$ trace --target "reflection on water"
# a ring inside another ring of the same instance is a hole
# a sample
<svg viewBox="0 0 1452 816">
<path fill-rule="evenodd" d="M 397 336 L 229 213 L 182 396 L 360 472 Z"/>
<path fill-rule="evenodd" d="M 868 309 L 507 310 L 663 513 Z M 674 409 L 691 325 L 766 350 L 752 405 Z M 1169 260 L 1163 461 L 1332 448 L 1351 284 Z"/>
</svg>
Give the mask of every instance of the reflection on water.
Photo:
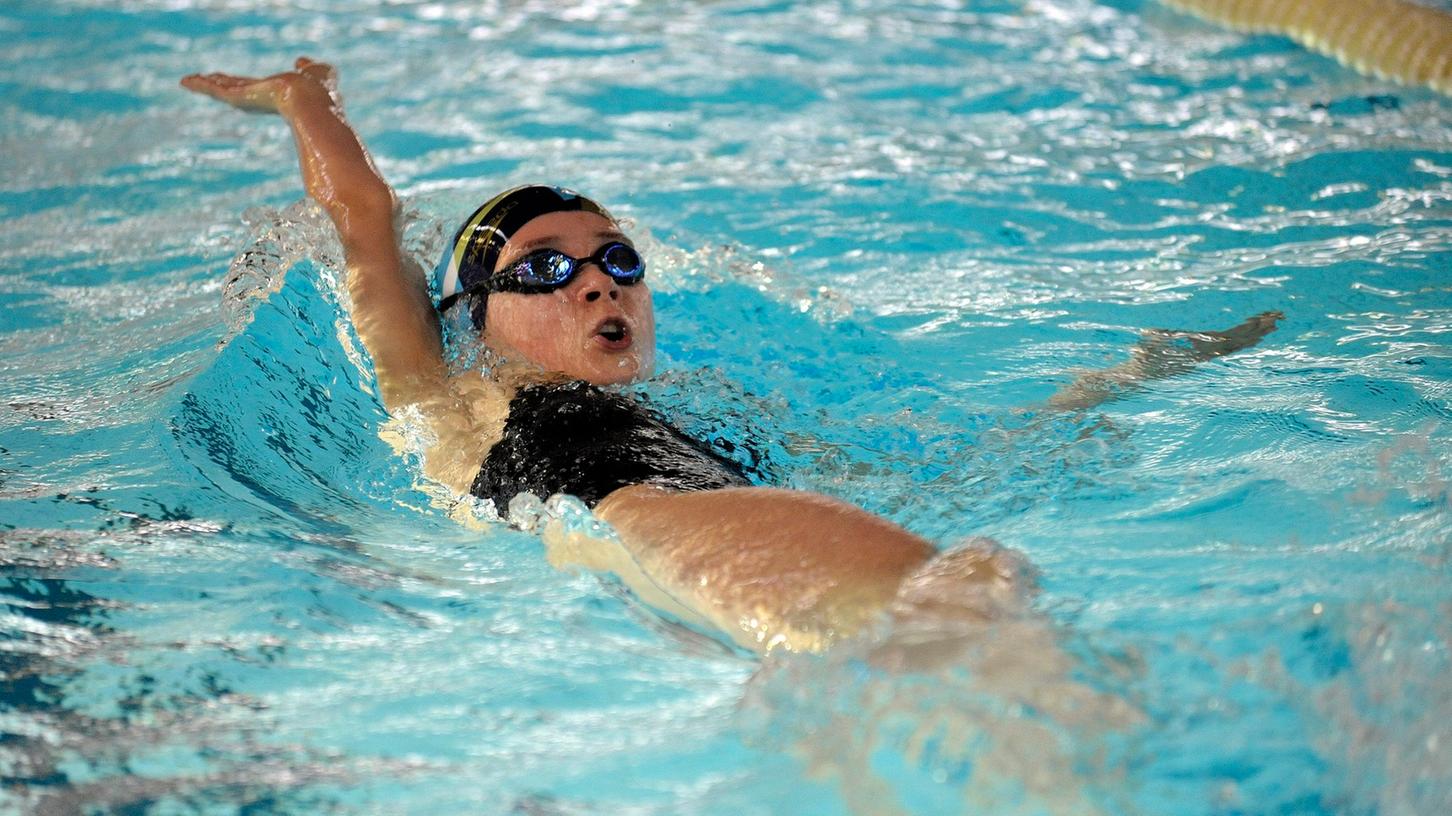
<svg viewBox="0 0 1452 816">
<path fill-rule="evenodd" d="M 1448 511 L 1452 225 L 1452 119 L 1446 99 L 1360 77 L 1281 39 L 1229 33 L 1145 1 L 710 3 L 663 9 L 629 2 L 466 4 L 21 3 L 0 10 L 0 179 L 0 556 L 6 581 L 0 745 L 7 805 L 39 812 L 775 813 L 1023 811 L 1427 813 L 1447 811 Z M 1031 615 L 963 636 L 961 662 L 895 673 L 882 660 L 894 630 L 826 655 L 761 665 L 662 624 L 598 579 L 552 571 L 537 538 L 488 523 L 449 496 L 418 490 L 415 463 L 385 445 L 370 372 L 344 317 L 336 242 L 299 191 L 286 128 L 184 98 L 175 78 L 199 68 L 275 69 L 297 50 L 337 61 L 352 116 L 405 196 L 400 233 L 426 269 L 454 220 L 495 189 L 526 180 L 574 185 L 631 217 L 652 264 L 663 376 L 638 391 L 693 434 L 728 444 L 769 481 L 846 497 L 947 545 L 984 534 L 1026 554 L 1041 573 Z M 1146 328 L 1216 329 L 1272 308 L 1288 316 L 1268 341 L 1085 416 L 1036 410 L 1076 370 L 1118 364 Z"/>
<path fill-rule="evenodd" d="M 231 687 L 229 664 L 265 666 L 284 657 L 283 641 L 247 643 L 242 640 L 154 642 L 154 634 L 126 619 L 134 613 L 126 605 L 80 588 L 119 580 L 111 571 L 125 569 L 103 551 L 120 543 L 177 546 L 190 536 L 217 534 L 215 526 L 184 521 L 150 520 L 132 514 L 129 524 L 118 531 L 68 535 L 20 529 L 5 534 L 3 600 L 8 624 L 3 660 L 4 735 L 0 747 L 6 782 L 3 800 L 22 812 L 48 815 L 123 811 L 232 802 L 240 808 L 265 803 L 292 808 L 322 807 L 331 798 L 302 790 L 321 781 L 345 779 L 352 774 L 332 764 L 309 764 L 300 746 L 268 746 L 266 704 Z M 211 768 L 174 760 L 187 755 L 207 757 Z"/>
<path fill-rule="evenodd" d="M 981 539 L 950 550 L 908 582 L 888 620 L 870 634 L 841 644 L 822 656 L 771 657 L 749 685 L 742 718 L 746 738 L 767 748 L 800 755 L 810 774 L 833 778 L 852 812 L 880 814 L 962 812 L 1087 814 L 1125 811 L 1132 801 L 1125 786 L 1130 757 L 1125 749 L 1145 718 L 1123 694 L 1132 663 L 1072 654 L 1064 633 L 1030 609 L 1025 590 L 1033 581 L 1023 556 Z M 997 581 L 962 580 L 987 567 Z"/>
</svg>

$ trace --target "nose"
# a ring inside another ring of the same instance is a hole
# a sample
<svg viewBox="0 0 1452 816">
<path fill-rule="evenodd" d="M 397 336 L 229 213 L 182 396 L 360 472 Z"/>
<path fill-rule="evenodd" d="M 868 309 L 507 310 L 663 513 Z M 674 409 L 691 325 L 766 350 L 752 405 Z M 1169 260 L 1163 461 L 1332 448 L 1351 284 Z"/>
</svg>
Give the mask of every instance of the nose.
<svg viewBox="0 0 1452 816">
<path fill-rule="evenodd" d="M 616 280 L 601 269 L 597 263 L 586 263 L 579 273 L 581 283 L 579 294 L 583 301 L 588 303 L 597 301 L 604 296 L 613 301 L 620 299 L 620 285 Z"/>
</svg>

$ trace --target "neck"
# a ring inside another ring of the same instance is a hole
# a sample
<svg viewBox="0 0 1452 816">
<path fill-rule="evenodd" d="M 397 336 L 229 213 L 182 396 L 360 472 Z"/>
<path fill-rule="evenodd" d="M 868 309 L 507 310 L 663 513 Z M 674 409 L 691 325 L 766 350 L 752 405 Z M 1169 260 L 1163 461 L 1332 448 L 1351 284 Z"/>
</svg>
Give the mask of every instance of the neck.
<svg viewBox="0 0 1452 816">
<path fill-rule="evenodd" d="M 571 382 L 574 378 L 560 372 L 548 371 L 527 360 L 513 359 L 494 353 L 486 354 L 484 365 L 484 375 L 507 389 L 516 390 L 533 385 Z"/>
</svg>

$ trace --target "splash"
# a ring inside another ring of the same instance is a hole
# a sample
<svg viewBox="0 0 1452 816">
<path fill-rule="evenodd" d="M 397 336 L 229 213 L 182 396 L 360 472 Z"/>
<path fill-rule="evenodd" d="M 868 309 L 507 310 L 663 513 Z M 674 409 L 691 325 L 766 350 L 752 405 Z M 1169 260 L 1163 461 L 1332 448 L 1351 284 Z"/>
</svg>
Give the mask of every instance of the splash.
<svg viewBox="0 0 1452 816">
<path fill-rule="evenodd" d="M 816 657 L 790 656 L 769 661 L 749 686 L 739 721 L 748 741 L 765 748 L 790 751 L 806 764 L 809 775 L 834 780 L 852 813 L 888 816 L 919 812 L 1021 814 L 1095 814 L 1125 811 L 1121 742 L 1142 717 L 1129 702 L 1111 691 L 1093 666 L 1071 655 L 1063 634 L 1030 607 L 1031 569 L 1023 556 L 985 540 L 972 540 L 948 551 L 906 582 L 890 614 L 876 630 Z M 990 579 L 964 581 L 985 569 Z"/>
<path fill-rule="evenodd" d="M 282 288 L 287 272 L 300 262 L 313 261 L 335 282 L 341 263 L 342 252 L 334 228 L 319 205 L 309 199 L 303 199 L 280 209 L 255 207 L 244 212 L 243 219 L 254 235 L 252 244 L 233 260 L 224 279 L 222 309 L 228 332 L 219 343 L 219 347 L 227 344 L 251 323 L 257 306 Z"/>
</svg>

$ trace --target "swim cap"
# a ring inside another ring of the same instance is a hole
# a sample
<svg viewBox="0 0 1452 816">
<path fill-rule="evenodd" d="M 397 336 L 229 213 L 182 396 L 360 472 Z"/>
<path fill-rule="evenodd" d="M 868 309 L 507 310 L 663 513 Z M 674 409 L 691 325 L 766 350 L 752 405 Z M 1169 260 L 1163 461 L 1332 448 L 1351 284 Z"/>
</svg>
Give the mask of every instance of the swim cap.
<svg viewBox="0 0 1452 816">
<path fill-rule="evenodd" d="M 503 191 L 480 206 L 459 229 L 436 270 L 439 283 L 439 311 L 447 310 L 468 288 L 488 280 L 493 273 L 501 252 L 510 237 L 531 220 L 546 214 L 565 211 L 581 211 L 595 213 L 613 221 L 613 217 L 596 202 L 571 190 L 547 185 L 526 185 Z M 486 293 L 479 292 L 470 314 L 477 329 L 483 327 Z"/>
</svg>

